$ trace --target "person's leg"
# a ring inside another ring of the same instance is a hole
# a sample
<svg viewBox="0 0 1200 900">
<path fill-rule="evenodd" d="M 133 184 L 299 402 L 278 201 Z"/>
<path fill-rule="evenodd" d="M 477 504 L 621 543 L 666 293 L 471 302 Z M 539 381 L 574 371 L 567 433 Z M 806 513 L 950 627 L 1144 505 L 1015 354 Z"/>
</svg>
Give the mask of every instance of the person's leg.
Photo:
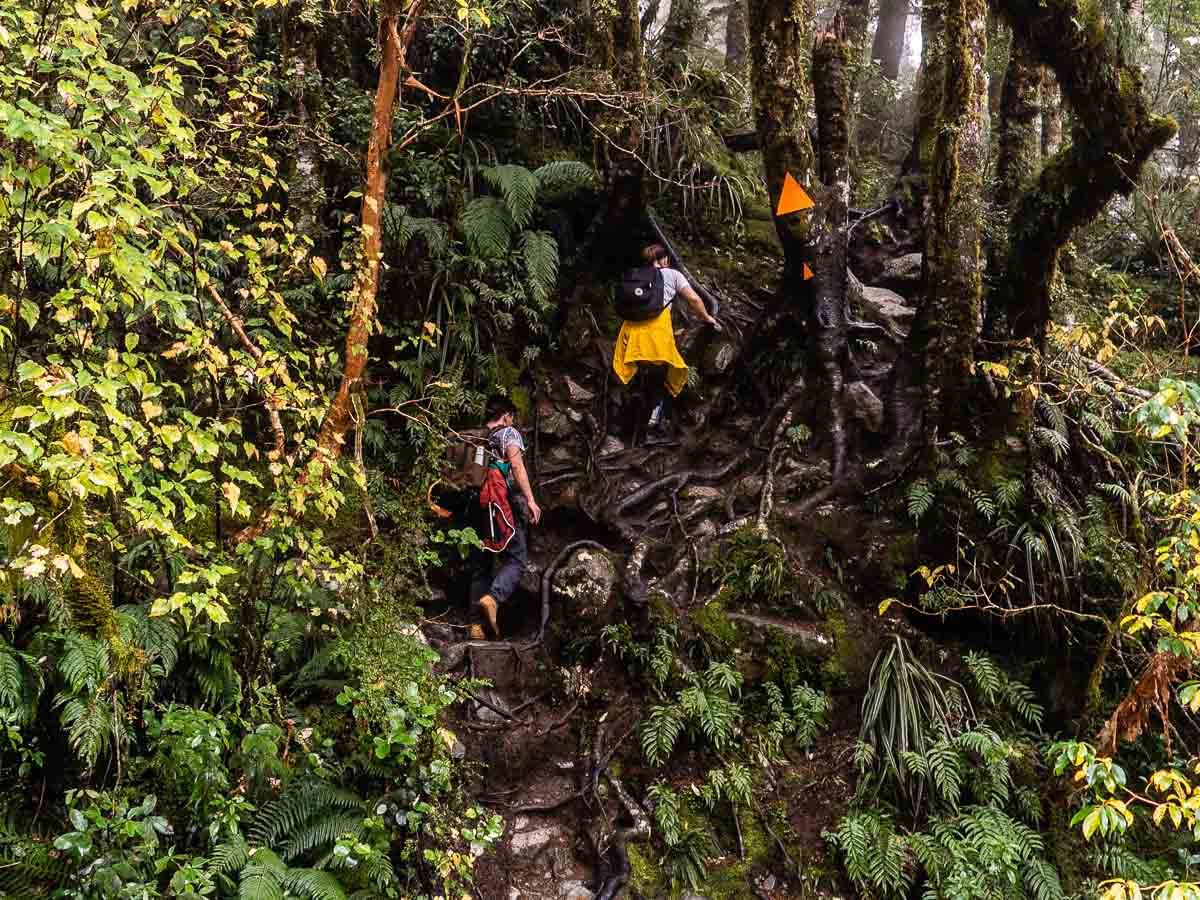
<svg viewBox="0 0 1200 900">
<path fill-rule="evenodd" d="M 667 370 L 666 366 L 661 364 L 648 365 L 645 392 L 648 415 L 644 421 L 651 426 L 660 426 L 664 418 L 664 404 L 667 392 L 665 385 Z"/>
<path fill-rule="evenodd" d="M 527 532 L 527 523 L 518 517 L 514 533 L 507 547 L 498 555 L 497 570 L 491 581 L 488 596 L 493 602 L 490 611 L 486 598 L 480 602 L 484 612 L 488 617 L 494 633 L 499 637 L 498 622 L 494 619 L 495 611 L 509 600 L 516 589 L 528 565 Z"/>
<path fill-rule="evenodd" d="M 468 559 L 467 568 L 470 578 L 468 605 L 469 638 L 473 640 L 484 640 L 483 626 L 485 619 L 479 600 L 490 590 L 492 579 L 492 554 L 480 549 L 473 549 Z"/>
</svg>

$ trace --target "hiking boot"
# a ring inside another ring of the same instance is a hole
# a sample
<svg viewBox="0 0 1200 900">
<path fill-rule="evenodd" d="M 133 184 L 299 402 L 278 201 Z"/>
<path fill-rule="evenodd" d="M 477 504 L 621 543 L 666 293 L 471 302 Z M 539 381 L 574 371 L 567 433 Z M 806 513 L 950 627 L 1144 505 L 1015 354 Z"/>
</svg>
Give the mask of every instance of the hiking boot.
<svg viewBox="0 0 1200 900">
<path fill-rule="evenodd" d="M 482 625 L 478 624 L 473 624 L 469 626 L 468 635 L 470 641 L 484 641 L 486 638 Z"/>
<path fill-rule="evenodd" d="M 498 603 L 491 595 L 483 595 L 479 601 L 479 605 L 485 615 L 488 625 L 498 640 L 500 636 L 497 620 Z"/>
</svg>

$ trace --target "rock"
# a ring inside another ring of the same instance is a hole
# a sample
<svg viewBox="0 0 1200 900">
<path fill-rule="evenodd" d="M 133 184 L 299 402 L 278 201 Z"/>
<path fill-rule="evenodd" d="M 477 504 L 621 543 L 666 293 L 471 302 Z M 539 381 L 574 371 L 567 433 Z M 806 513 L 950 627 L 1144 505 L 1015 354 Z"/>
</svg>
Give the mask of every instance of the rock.
<svg viewBox="0 0 1200 900">
<path fill-rule="evenodd" d="M 727 614 L 729 619 L 750 628 L 756 643 L 765 640 L 768 634 L 773 630 L 780 632 L 797 650 L 807 655 L 828 656 L 833 650 L 833 639 L 813 625 L 772 616 L 732 612 Z"/>
<path fill-rule="evenodd" d="M 561 900 L 592 900 L 594 894 L 584 886 L 583 882 L 578 880 L 568 880 L 559 885 L 558 891 L 558 895 Z"/>
<path fill-rule="evenodd" d="M 730 368 L 737 356 L 737 349 L 734 342 L 726 338 L 721 338 L 711 342 L 704 354 L 701 370 L 704 374 L 710 376 L 723 374 Z"/>
<path fill-rule="evenodd" d="M 574 428 L 566 414 L 556 407 L 542 408 L 539 424 L 539 432 L 559 438 L 565 438 L 573 434 Z"/>
<path fill-rule="evenodd" d="M 573 403 L 583 403 L 590 402 L 595 396 L 593 392 L 584 388 L 568 376 L 565 379 L 568 395 Z"/>
<path fill-rule="evenodd" d="M 867 430 L 873 433 L 880 433 L 883 427 L 884 419 L 884 407 L 882 401 L 875 394 L 867 384 L 861 381 L 855 381 L 845 387 L 844 398 L 854 418 L 861 422 Z"/>
<path fill-rule="evenodd" d="M 511 837 L 509 843 L 510 851 L 514 854 L 533 856 L 541 852 L 556 840 L 566 837 L 564 829 L 558 825 L 545 825 L 514 833 Z"/>
<path fill-rule="evenodd" d="M 915 314 L 915 309 L 907 305 L 905 299 L 889 289 L 878 287 L 864 287 L 862 291 L 862 305 L 864 318 L 869 322 L 880 325 L 897 337 L 908 337 Z"/>
<path fill-rule="evenodd" d="M 598 456 L 602 457 L 608 455 L 624 451 L 626 447 L 625 443 L 615 436 L 608 435 L 598 449 Z"/>
<path fill-rule="evenodd" d="M 559 569 L 555 574 L 552 585 L 556 594 L 572 604 L 570 615 L 593 618 L 606 608 L 614 594 L 618 579 L 618 570 L 606 554 L 585 548 L 576 551 Z"/>
<path fill-rule="evenodd" d="M 919 289 L 922 279 L 923 256 L 919 251 L 888 260 L 884 265 L 883 272 L 878 282 L 883 286 L 900 291 Z"/>
</svg>

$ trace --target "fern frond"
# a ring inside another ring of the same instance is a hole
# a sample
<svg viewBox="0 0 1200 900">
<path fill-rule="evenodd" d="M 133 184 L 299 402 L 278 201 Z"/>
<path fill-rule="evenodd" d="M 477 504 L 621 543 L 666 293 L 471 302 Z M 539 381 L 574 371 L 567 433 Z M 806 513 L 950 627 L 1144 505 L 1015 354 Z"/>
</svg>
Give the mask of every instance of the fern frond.
<svg viewBox="0 0 1200 900">
<path fill-rule="evenodd" d="M 511 246 L 514 223 L 504 203 L 499 199 L 492 197 L 478 197 L 467 203 L 460 216 L 459 223 L 464 235 L 475 251 L 484 258 L 500 256 L 506 253 Z"/>
<path fill-rule="evenodd" d="M 658 766 L 663 764 L 669 756 L 683 727 L 683 721 L 678 708 L 670 704 L 652 706 L 642 730 L 642 749 L 651 765 Z"/>
<path fill-rule="evenodd" d="M 544 195 L 550 194 L 569 193 L 594 185 L 597 180 L 595 171 L 588 165 L 582 162 L 573 160 L 563 160 L 547 163 L 534 171 L 533 175 L 537 182 L 540 193 Z"/>
<path fill-rule="evenodd" d="M 537 303 L 544 303 L 552 293 L 557 285 L 559 258 L 557 242 L 550 233 L 542 231 L 527 231 L 522 233 L 520 242 L 530 294 Z"/>
<path fill-rule="evenodd" d="M 329 815 L 325 815 L 308 822 L 290 839 L 280 848 L 280 856 L 284 859 L 290 861 L 314 849 L 331 845 L 342 835 L 351 834 L 357 839 L 363 831 L 363 816 L 361 811 Z"/>
<path fill-rule="evenodd" d="M 505 208 L 514 226 L 519 229 L 525 227 L 531 219 L 538 191 L 538 181 L 535 175 L 523 166 L 512 164 L 485 167 L 480 170 L 485 179 L 503 195 Z"/>
<path fill-rule="evenodd" d="M 932 507 L 934 500 L 934 495 L 926 479 L 922 478 L 913 482 L 909 488 L 907 498 L 908 512 L 914 523 L 918 523 L 924 514 Z"/>
<path fill-rule="evenodd" d="M 312 900 L 346 900 L 346 895 L 339 881 L 329 872 L 312 869 L 289 869 L 283 879 L 283 886 L 292 894 Z"/>
<path fill-rule="evenodd" d="M 250 840 L 257 844 L 272 846 L 297 834 L 302 825 L 319 816 L 328 816 L 335 810 L 359 810 L 363 805 L 361 799 L 351 791 L 327 783 L 307 781 L 291 785 L 282 797 L 264 806 L 249 831 Z"/>
<path fill-rule="evenodd" d="M 238 900 L 283 900 L 284 895 L 283 879 L 288 867 L 270 849 L 259 848 L 254 853 L 247 865 L 242 869 L 238 890 Z"/>
</svg>

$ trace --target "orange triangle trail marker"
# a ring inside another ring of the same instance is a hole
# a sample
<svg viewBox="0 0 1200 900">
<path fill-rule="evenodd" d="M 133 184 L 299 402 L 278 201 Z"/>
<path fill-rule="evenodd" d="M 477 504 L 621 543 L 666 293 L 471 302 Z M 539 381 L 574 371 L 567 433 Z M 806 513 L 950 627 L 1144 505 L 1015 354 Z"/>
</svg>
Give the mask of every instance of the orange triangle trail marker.
<svg viewBox="0 0 1200 900">
<path fill-rule="evenodd" d="M 808 264 L 804 262 L 802 271 L 803 275 L 803 280 L 807 281 L 811 279 L 815 276 L 814 275 Z"/>
<path fill-rule="evenodd" d="M 814 207 L 814 202 L 790 173 L 786 173 L 784 182 L 775 215 L 780 216 Z"/>
</svg>

